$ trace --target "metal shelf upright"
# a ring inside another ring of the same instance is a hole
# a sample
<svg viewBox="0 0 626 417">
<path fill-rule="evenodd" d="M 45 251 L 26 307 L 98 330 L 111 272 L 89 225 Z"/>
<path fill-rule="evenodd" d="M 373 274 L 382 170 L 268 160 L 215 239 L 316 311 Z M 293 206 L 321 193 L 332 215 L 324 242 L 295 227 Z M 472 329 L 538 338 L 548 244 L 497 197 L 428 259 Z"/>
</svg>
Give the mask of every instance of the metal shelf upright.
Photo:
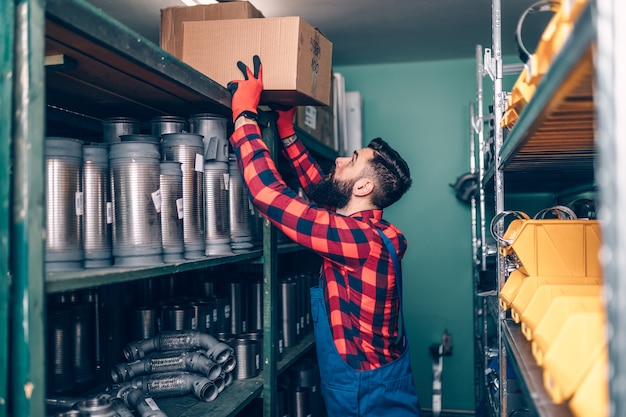
<svg viewBox="0 0 626 417">
<path fill-rule="evenodd" d="M 493 81 L 495 151 L 492 164 L 480 179 L 480 191 L 493 186 L 495 214 L 503 212 L 505 196 L 518 192 L 550 192 L 556 195 L 597 188 L 603 244 L 601 252 L 603 271 L 605 303 L 608 323 L 607 340 L 611 373 L 607 373 L 611 416 L 622 416 L 626 411 L 626 368 L 623 354 L 626 350 L 626 327 L 624 320 L 626 309 L 626 262 L 621 254 L 626 250 L 626 223 L 621 213 L 626 201 L 624 186 L 626 179 L 626 139 L 618 124 L 626 115 L 625 97 L 626 85 L 618 75 L 626 71 L 626 61 L 623 49 L 618 47 L 626 38 L 626 29 L 620 22 L 626 21 L 626 8 L 618 0 L 589 0 L 572 26 L 572 30 L 560 52 L 553 57 L 550 67 L 504 141 L 501 123 L 506 96 L 502 89 L 503 64 L 500 40 L 501 0 L 492 0 L 492 48 L 484 58 L 485 72 Z M 505 311 L 498 307 L 498 346 L 500 377 L 499 408 L 496 415 L 506 417 L 512 412 L 507 403 L 507 368 L 515 370 L 529 409 L 540 417 L 571 416 L 573 412 L 566 404 L 554 404 L 546 394 L 542 381 L 541 372 L 532 359 L 526 341 L 518 336 L 519 326 L 506 319 Z M 506 278 L 506 259 L 498 254 L 496 294 L 502 287 Z M 497 226 L 501 234 L 503 225 L 501 220 Z"/>
</svg>

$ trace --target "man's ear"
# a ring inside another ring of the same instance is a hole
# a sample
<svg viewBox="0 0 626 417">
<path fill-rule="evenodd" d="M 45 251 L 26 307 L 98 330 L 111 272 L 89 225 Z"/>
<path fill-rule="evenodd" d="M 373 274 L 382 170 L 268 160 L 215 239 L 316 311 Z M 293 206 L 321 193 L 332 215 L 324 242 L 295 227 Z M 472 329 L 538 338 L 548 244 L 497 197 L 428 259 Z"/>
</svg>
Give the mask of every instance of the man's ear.
<svg viewBox="0 0 626 417">
<path fill-rule="evenodd" d="M 366 177 L 364 177 L 357 180 L 353 188 L 353 194 L 359 197 L 364 197 L 372 193 L 374 189 L 374 184 L 372 180 Z"/>
</svg>

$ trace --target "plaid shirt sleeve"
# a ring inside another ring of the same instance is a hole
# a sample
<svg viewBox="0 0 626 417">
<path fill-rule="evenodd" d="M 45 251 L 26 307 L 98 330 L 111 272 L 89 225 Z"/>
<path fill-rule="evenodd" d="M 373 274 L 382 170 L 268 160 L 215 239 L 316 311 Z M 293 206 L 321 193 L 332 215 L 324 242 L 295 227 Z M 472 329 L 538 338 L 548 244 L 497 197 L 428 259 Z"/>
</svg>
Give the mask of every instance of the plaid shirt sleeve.
<svg viewBox="0 0 626 417">
<path fill-rule="evenodd" d="M 401 352 L 395 342 L 398 334 L 399 300 L 395 285 L 393 265 L 376 228 L 383 230 L 393 241 L 400 259 L 406 248 L 406 241 L 401 233 L 387 222 L 382 221 L 382 210 L 374 210 L 347 217 L 317 206 L 300 197 L 284 183 L 271 158 L 257 126 L 253 124 L 245 124 L 234 132 L 230 139 L 236 154 L 239 169 L 248 187 L 252 201 L 257 209 L 292 240 L 320 254 L 323 259 L 324 290 L 334 341 L 340 355 L 353 368 L 363 370 L 376 368 L 397 358 Z M 300 142 L 296 142 L 285 149 L 285 153 L 297 173 L 303 188 L 322 179 L 322 172 Z"/>
<path fill-rule="evenodd" d="M 370 252 L 369 242 L 373 231 L 367 225 L 350 218 L 319 207 L 298 196 L 295 191 L 289 188 L 282 179 L 269 155 L 269 151 L 262 139 L 259 129 L 256 125 L 248 124 L 235 131 L 231 137 L 231 142 L 234 148 L 239 168 L 246 183 L 255 207 L 292 240 L 340 264 L 355 267 L 360 266 L 367 258 Z M 321 172 L 311 163 L 296 164 L 293 167 L 305 174 L 304 185 L 317 181 L 321 178 Z"/>
</svg>

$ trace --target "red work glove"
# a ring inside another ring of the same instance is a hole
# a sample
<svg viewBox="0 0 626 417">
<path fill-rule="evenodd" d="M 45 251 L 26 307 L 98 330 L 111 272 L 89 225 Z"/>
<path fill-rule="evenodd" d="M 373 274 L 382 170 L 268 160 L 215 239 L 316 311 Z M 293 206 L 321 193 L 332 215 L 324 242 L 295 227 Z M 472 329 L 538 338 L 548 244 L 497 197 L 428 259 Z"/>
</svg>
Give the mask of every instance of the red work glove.
<svg viewBox="0 0 626 417">
<path fill-rule="evenodd" d="M 294 116 L 297 108 L 295 107 L 286 108 L 274 108 L 278 116 L 277 118 L 276 125 L 280 139 L 284 139 L 294 135 L 295 134 L 294 121 Z"/>
<path fill-rule="evenodd" d="M 249 111 L 257 114 L 257 109 L 263 89 L 262 74 L 262 66 L 259 56 L 255 55 L 253 58 L 254 73 L 242 62 L 238 60 L 237 65 L 243 74 L 245 80 L 235 80 L 228 83 L 227 88 L 232 92 L 232 102 L 231 107 L 234 122 L 244 111 Z"/>
</svg>

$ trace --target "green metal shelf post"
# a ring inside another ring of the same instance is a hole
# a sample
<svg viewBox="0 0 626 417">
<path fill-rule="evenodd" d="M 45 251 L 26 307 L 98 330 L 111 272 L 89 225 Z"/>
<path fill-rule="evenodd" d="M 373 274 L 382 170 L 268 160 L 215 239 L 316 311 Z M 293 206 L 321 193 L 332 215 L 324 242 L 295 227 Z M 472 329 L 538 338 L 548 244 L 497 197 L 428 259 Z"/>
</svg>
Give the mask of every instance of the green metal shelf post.
<svg viewBox="0 0 626 417">
<path fill-rule="evenodd" d="M 0 277 L 0 417 L 6 417 L 8 404 L 9 328 L 9 298 L 10 272 L 9 268 L 10 244 L 10 224 L 9 220 L 11 188 L 10 171 L 12 119 L 13 77 L 13 57 L 14 3 L 10 1 L 3 1 L 0 5 L 0 15 L 9 17 L 4 19 L 3 23 L 0 27 L 0 78 L 0 120 L 4 121 L 0 125 Z"/>
<path fill-rule="evenodd" d="M 43 150 L 45 97 L 44 48 L 44 22 L 45 2 L 41 0 L 22 0 L 15 3 L 14 102 L 13 153 L 11 260 L 12 281 L 11 286 L 11 391 L 11 414 L 15 416 L 36 417 L 45 415 L 45 329 L 44 254 L 44 213 L 45 207 L 44 184 L 42 177 L 44 170 L 44 154 Z"/>
<path fill-rule="evenodd" d="M 277 254 L 277 230 L 269 221 L 265 219 L 263 230 L 263 252 L 264 256 L 263 289 L 263 351 L 265 356 L 263 370 L 263 417 L 276 417 L 276 391 L 278 372 L 277 347 L 276 343 L 277 337 L 277 312 L 278 298 L 277 267 L 278 263 Z M 276 140 L 277 135 L 273 116 L 273 112 L 262 112 L 260 123 L 263 127 L 263 138 L 269 148 L 272 159 L 276 160 L 278 153 Z"/>
</svg>

